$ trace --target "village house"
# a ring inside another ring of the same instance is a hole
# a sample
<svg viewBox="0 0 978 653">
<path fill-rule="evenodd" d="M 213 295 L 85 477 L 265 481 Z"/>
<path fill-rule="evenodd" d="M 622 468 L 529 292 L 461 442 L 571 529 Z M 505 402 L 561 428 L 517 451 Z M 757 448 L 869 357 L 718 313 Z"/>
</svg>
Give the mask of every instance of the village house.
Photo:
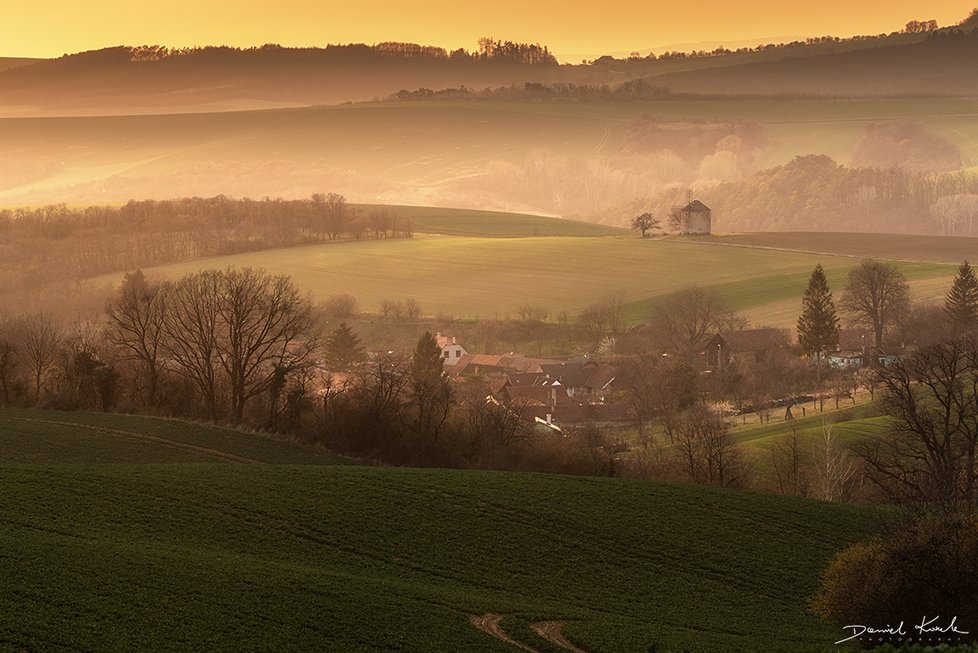
<svg viewBox="0 0 978 653">
<path fill-rule="evenodd" d="M 721 370 L 728 364 L 755 364 L 764 362 L 777 352 L 786 351 L 790 344 L 788 336 L 783 330 L 772 328 L 761 328 L 746 330 L 721 332 L 710 338 L 702 353 L 708 367 Z"/>
<path fill-rule="evenodd" d="M 458 363 L 448 373 L 457 380 L 475 376 L 484 377 L 492 398 L 505 405 L 515 402 L 521 404 L 521 413 L 528 419 L 533 419 L 550 424 L 556 422 L 567 424 L 590 420 L 599 421 L 620 421 L 628 418 L 625 404 L 606 401 L 612 392 L 617 370 L 612 364 L 585 356 L 566 361 L 529 357 L 511 353 L 502 355 L 463 355 Z"/>
<path fill-rule="evenodd" d="M 541 373 L 543 364 L 561 363 L 553 359 L 531 358 L 511 352 L 503 355 L 471 354 L 465 354 L 460 357 L 450 372 L 451 376 L 470 376 L 481 375 L 485 376 L 502 375 L 512 372 L 518 372 Z"/>
<path fill-rule="evenodd" d="M 865 351 L 850 351 L 832 352 L 826 356 L 826 362 L 829 367 L 840 369 L 850 369 L 868 366 L 877 366 L 886 367 L 900 362 L 903 358 L 905 351 L 905 347 L 885 347 L 881 348 L 867 347 Z"/>
<path fill-rule="evenodd" d="M 905 352 L 905 347 L 875 347 L 875 339 L 872 332 L 864 329 L 854 328 L 840 329 L 838 343 L 835 350 L 825 353 L 824 360 L 829 367 L 837 369 L 855 369 L 867 366 L 889 366 L 902 360 Z"/>
<path fill-rule="evenodd" d="M 609 363 L 595 360 L 589 357 L 585 356 L 557 364 L 542 365 L 543 372 L 560 381 L 565 388 L 569 397 L 584 397 L 594 399 L 602 399 L 611 392 L 617 373 L 617 369 Z"/>
<path fill-rule="evenodd" d="M 444 366 L 455 366 L 460 361 L 462 357 L 469 354 L 462 345 L 458 344 L 456 336 L 444 336 L 439 331 L 436 335 L 436 341 L 442 352 L 442 357 Z"/>
<path fill-rule="evenodd" d="M 862 367 L 866 358 L 867 347 L 872 346 L 874 341 L 872 333 L 864 329 L 852 328 L 839 329 L 839 337 L 835 351 L 825 353 L 825 359 L 828 366 L 839 369 L 849 369 Z"/>
</svg>

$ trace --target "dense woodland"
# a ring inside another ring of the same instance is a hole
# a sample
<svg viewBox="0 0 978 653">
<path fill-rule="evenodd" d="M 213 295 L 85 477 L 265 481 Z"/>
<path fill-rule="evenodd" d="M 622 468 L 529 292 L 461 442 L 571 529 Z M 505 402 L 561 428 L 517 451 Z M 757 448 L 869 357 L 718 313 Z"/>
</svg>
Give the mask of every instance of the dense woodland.
<svg viewBox="0 0 978 653">
<path fill-rule="evenodd" d="M 688 189 L 713 210 L 715 232 L 821 230 L 978 236 L 978 174 L 961 170 L 963 158 L 959 146 L 911 121 L 869 123 L 847 161 L 836 161 L 825 155 L 798 156 L 785 164 L 761 170 L 758 163 L 771 144 L 762 124 L 746 120 L 670 122 L 642 116 L 629 123 L 615 151 L 579 158 L 536 152 L 520 164 L 499 163 L 483 175 L 459 180 L 450 185 L 453 195 L 495 201 L 502 196 L 520 206 L 531 206 L 574 218 L 624 226 L 633 215 L 649 211 L 664 223 L 672 206 L 686 204 Z"/>
<path fill-rule="evenodd" d="M 717 227 L 727 232 L 752 231 L 803 231 L 816 224 L 820 230 L 832 231 L 885 232 L 973 236 L 978 235 L 978 175 L 959 171 L 930 174 L 898 167 L 846 167 L 825 156 L 811 155 L 797 158 L 785 165 L 756 173 L 745 180 L 722 183 L 701 192 L 700 197 L 722 218 Z M 684 197 L 674 191 L 660 193 L 651 203 L 661 215 L 668 215 L 668 207 L 681 203 Z"/>
</svg>

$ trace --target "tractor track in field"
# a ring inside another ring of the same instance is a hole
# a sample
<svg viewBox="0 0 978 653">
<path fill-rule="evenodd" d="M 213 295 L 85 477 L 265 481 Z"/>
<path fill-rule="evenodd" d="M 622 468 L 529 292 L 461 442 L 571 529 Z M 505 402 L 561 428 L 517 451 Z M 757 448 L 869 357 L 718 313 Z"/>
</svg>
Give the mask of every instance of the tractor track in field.
<svg viewBox="0 0 978 653">
<path fill-rule="evenodd" d="M 531 624 L 532 630 L 540 637 L 562 648 L 575 653 L 586 653 L 583 650 L 576 646 L 569 640 L 564 635 L 562 631 L 563 623 L 559 621 L 544 621 Z"/>
<path fill-rule="evenodd" d="M 76 428 L 82 428 L 119 437 L 155 444 L 192 453 L 202 454 L 231 462 L 246 464 L 261 464 L 261 461 L 209 448 L 136 432 L 98 426 L 75 422 L 68 422 L 36 418 L 18 417 L 10 417 L 12 419 L 20 421 Z"/>
<path fill-rule="evenodd" d="M 469 622 L 480 631 L 521 650 L 531 653 L 539 653 L 536 649 L 526 644 L 513 639 L 503 630 L 500 623 L 504 615 L 496 613 L 486 613 L 482 615 L 469 615 Z M 541 638 L 561 648 L 574 653 L 586 653 L 576 646 L 565 637 L 562 632 L 563 621 L 543 621 L 531 624 L 531 629 Z"/>
<path fill-rule="evenodd" d="M 504 615 L 493 613 L 487 613 L 483 615 L 470 615 L 469 619 L 471 624 L 481 631 L 512 646 L 530 653 L 539 653 L 536 649 L 515 640 L 508 636 L 505 631 L 501 628 L 500 622 Z"/>
</svg>

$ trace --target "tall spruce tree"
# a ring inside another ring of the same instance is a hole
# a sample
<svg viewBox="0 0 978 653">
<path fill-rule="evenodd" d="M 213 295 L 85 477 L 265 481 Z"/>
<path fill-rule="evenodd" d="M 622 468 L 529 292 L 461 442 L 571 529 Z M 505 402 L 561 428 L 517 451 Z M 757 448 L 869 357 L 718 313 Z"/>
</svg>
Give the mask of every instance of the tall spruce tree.
<svg viewBox="0 0 978 653">
<path fill-rule="evenodd" d="M 839 322 L 829 286 L 822 266 L 818 263 L 811 275 L 808 286 L 803 297 L 803 311 L 799 318 L 797 327 L 799 343 L 804 353 L 815 360 L 817 369 L 820 367 L 822 354 L 839 343 Z"/>
<path fill-rule="evenodd" d="M 969 332 L 978 328 L 978 281 L 974 270 L 966 259 L 961 265 L 950 290 L 945 299 L 945 311 L 949 320 L 954 328 L 961 332 Z"/>
<path fill-rule="evenodd" d="M 333 331 L 328 338 L 325 351 L 325 360 L 331 371 L 348 371 L 356 364 L 366 360 L 366 353 L 358 337 L 346 322 L 341 322 L 338 328 Z"/>
</svg>

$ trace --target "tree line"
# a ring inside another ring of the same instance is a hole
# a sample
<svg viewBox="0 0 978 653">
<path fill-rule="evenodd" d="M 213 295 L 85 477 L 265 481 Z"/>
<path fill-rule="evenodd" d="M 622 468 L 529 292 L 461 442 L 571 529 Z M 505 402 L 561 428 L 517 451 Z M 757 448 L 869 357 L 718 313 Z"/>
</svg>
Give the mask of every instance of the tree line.
<svg viewBox="0 0 978 653">
<path fill-rule="evenodd" d="M 349 206 L 341 194 L 320 192 L 305 200 L 261 199 L 234 199 L 223 196 L 166 200 L 132 200 L 121 206 L 95 206 L 76 208 L 63 205 L 0 210 L 0 285 L 8 289 L 36 289 L 57 281 L 76 280 L 106 273 L 199 258 L 305 244 L 358 239 L 411 237 L 414 224 L 383 208 L 364 210 Z"/>
<path fill-rule="evenodd" d="M 45 407 L 69 410 L 124 411 L 201 419 L 282 433 L 370 461 L 398 464 L 501 468 L 597 474 L 611 474 L 614 466 L 601 432 L 589 429 L 542 433 L 533 428 L 522 404 L 505 405 L 486 398 L 491 394 L 481 378 L 457 385 L 448 380 L 435 336 L 424 332 L 411 356 L 392 351 L 369 354 L 346 322 L 327 332 L 324 307 L 314 306 L 289 277 L 251 268 L 200 271 L 175 280 L 147 278 L 141 271 L 129 273 L 113 292 L 101 318 L 81 323 L 62 323 L 48 314 L 0 315 L 0 405 Z M 338 296 L 332 309 L 352 310 L 348 296 Z"/>
<path fill-rule="evenodd" d="M 482 37 L 478 41 L 478 49 L 471 51 L 461 48 L 450 51 L 442 47 L 406 42 L 386 41 L 370 45 L 362 43 L 340 44 L 328 44 L 324 47 L 286 47 L 273 43 L 251 48 L 238 48 L 227 46 L 212 46 L 173 48 L 156 45 L 148 45 L 120 48 L 117 53 L 128 55 L 128 61 L 135 63 L 149 63 L 180 59 L 204 62 L 244 57 L 251 58 L 276 59 L 354 62 L 360 61 L 364 62 L 394 58 L 409 59 L 506 62 L 528 65 L 556 65 L 557 61 L 547 47 L 536 43 L 526 43 Z M 111 48 L 100 52 L 112 53 L 118 50 Z"/>
<path fill-rule="evenodd" d="M 435 90 L 424 88 L 413 90 L 402 89 L 386 98 L 387 101 L 456 100 L 537 101 L 541 100 L 602 101 L 633 101 L 670 98 L 674 96 L 668 88 L 654 85 L 641 78 L 627 81 L 613 87 L 606 84 L 577 84 L 570 82 L 557 82 L 553 83 L 527 82 L 523 84 L 477 90 L 465 86 Z M 677 95 L 676 99 L 689 96 Z"/>
</svg>

